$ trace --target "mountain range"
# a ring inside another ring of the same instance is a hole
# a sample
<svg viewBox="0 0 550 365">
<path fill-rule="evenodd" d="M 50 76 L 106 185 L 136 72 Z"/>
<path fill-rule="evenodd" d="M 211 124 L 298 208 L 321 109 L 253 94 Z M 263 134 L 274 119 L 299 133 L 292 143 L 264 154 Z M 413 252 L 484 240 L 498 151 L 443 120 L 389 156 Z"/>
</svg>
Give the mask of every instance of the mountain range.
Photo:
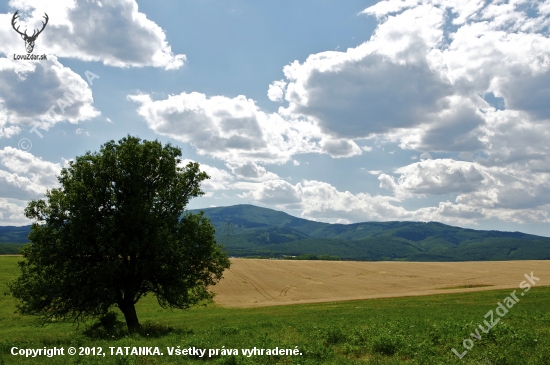
<svg viewBox="0 0 550 365">
<path fill-rule="evenodd" d="M 216 228 L 216 240 L 222 244 L 231 256 L 236 257 L 310 258 L 327 257 L 351 260 L 452 261 L 523 260 L 550 260 L 550 238 L 517 232 L 487 231 L 461 228 L 434 222 L 411 222 L 407 221 L 379 222 L 369 222 L 350 224 L 332 224 L 313 221 L 292 216 L 283 212 L 251 205 L 237 205 L 233 206 L 209 208 L 190 211 L 196 213 L 202 210 Z M 22 227 L 0 227 L 0 254 L 3 247 L 8 247 L 26 242 L 30 226 Z"/>
</svg>

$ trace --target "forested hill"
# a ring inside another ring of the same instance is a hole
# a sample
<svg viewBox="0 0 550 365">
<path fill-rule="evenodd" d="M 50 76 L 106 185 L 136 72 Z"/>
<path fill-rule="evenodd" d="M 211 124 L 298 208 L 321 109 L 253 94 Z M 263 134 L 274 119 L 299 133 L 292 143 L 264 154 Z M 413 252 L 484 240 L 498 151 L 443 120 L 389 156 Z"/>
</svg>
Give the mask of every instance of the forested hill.
<svg viewBox="0 0 550 365">
<path fill-rule="evenodd" d="M 23 244 L 28 242 L 28 236 L 30 225 L 21 227 L 13 226 L 0 226 L 0 254 L 15 254 L 19 253 L 19 249 L 23 246 Z"/>
<path fill-rule="evenodd" d="M 457 261 L 550 259 L 550 238 L 515 232 L 487 231 L 460 228 L 435 222 L 370 222 L 351 224 L 331 224 L 311 221 L 291 216 L 283 212 L 251 205 L 236 205 L 234 206 L 202 209 L 216 228 L 218 241 L 223 244 L 232 256 L 257 256 L 272 257 L 308 255 L 329 255 L 351 260 L 396 260 L 419 261 Z"/>
<path fill-rule="evenodd" d="M 215 227 L 218 242 L 224 245 L 231 256 L 242 257 L 256 256 L 267 257 L 278 257 L 308 255 L 327 255 L 347 260 L 395 260 L 418 261 L 450 261 L 550 259 L 550 238 L 515 232 L 487 231 L 460 228 L 434 222 L 370 222 L 351 224 L 331 224 L 311 221 L 291 216 L 283 212 L 251 205 L 236 205 L 234 206 L 202 209 Z M 30 226 L 23 227 L 0 227 L 0 251 L 11 244 L 25 242 Z M 193 210 L 194 214 L 200 210 Z"/>
</svg>

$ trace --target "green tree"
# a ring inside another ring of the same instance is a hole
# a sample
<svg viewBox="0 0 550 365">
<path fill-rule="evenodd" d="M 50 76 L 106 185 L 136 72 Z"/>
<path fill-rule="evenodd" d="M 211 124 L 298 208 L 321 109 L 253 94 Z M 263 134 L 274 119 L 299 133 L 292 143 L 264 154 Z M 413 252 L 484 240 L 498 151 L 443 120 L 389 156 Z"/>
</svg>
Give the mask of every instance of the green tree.
<svg viewBox="0 0 550 365">
<path fill-rule="evenodd" d="M 36 220 L 29 235 L 30 244 L 22 250 L 25 260 L 19 263 L 21 275 L 9 284 L 10 293 L 19 300 L 18 311 L 23 314 L 39 316 L 43 321 L 72 319 L 76 322 L 105 315 L 114 305 L 118 307 L 124 315 L 129 331 L 134 332 L 140 328 L 135 305 L 145 294 L 154 293 L 161 307 L 185 309 L 202 301 L 212 299 L 213 295 L 207 288 L 220 280 L 223 272 L 230 264 L 227 255 L 216 242 L 214 228 L 203 214 L 183 213 L 190 199 L 204 194 L 199 184 L 210 176 L 200 171 L 198 163 L 190 163 L 181 168 L 181 150 L 168 144 L 164 146 L 157 141 L 142 141 L 136 137 L 127 136 L 117 143 L 111 141 L 101 146 L 100 152 L 90 153 L 78 157 L 62 170 L 58 179 L 62 187 L 47 192 L 45 200 L 31 201 L 25 211 L 26 217 Z"/>
</svg>

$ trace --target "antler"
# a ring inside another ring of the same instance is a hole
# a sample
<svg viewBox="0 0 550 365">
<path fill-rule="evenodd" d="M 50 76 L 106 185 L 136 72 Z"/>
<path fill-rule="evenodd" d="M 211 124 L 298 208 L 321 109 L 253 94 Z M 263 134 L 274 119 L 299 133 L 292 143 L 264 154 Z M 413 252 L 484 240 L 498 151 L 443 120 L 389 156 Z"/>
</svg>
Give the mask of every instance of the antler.
<svg viewBox="0 0 550 365">
<path fill-rule="evenodd" d="M 13 16 L 12 19 L 12 26 L 16 32 L 20 34 L 21 36 L 25 36 L 25 39 L 36 39 L 37 36 L 43 31 L 47 24 L 49 20 L 49 16 L 45 13 L 45 22 L 43 22 L 43 26 L 42 29 L 37 32 L 35 29 L 32 36 L 28 36 L 27 31 L 26 29 L 24 33 L 23 33 L 19 31 L 19 25 L 16 29 L 15 24 L 15 22 L 18 18 L 18 11 L 16 11 Z"/>
<path fill-rule="evenodd" d="M 18 18 L 18 11 L 16 11 L 13 16 L 12 19 L 11 24 L 12 22 L 12 26 L 16 32 L 23 36 L 27 36 L 28 37 L 26 34 L 26 31 L 23 33 L 19 31 L 19 25 L 16 29 L 15 24 L 15 22 Z"/>
<path fill-rule="evenodd" d="M 49 18 L 47 14 L 46 12 L 44 17 L 46 21 L 44 23 L 43 21 L 43 26 L 41 30 L 36 33 L 36 35 L 33 33 L 33 37 L 36 37 L 43 31 L 47 24 L 49 20 Z M 36 30 L 34 31 L 36 32 Z"/>
</svg>

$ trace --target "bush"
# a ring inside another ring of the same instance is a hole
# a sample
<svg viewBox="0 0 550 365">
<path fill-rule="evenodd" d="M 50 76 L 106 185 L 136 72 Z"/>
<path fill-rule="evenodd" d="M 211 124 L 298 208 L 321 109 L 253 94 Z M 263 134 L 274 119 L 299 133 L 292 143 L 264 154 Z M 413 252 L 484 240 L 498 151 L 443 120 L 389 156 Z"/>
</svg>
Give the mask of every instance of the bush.
<svg viewBox="0 0 550 365">
<path fill-rule="evenodd" d="M 337 327 L 330 327 L 326 329 L 325 337 L 325 343 L 330 345 L 335 344 L 342 343 L 346 341 L 346 337 L 345 333 L 341 328 Z"/>
<path fill-rule="evenodd" d="M 390 356 L 394 354 L 398 351 L 401 346 L 402 342 L 401 338 L 395 335 L 393 336 L 388 333 L 383 333 L 379 335 L 372 338 L 372 343 L 374 352 Z"/>
</svg>

